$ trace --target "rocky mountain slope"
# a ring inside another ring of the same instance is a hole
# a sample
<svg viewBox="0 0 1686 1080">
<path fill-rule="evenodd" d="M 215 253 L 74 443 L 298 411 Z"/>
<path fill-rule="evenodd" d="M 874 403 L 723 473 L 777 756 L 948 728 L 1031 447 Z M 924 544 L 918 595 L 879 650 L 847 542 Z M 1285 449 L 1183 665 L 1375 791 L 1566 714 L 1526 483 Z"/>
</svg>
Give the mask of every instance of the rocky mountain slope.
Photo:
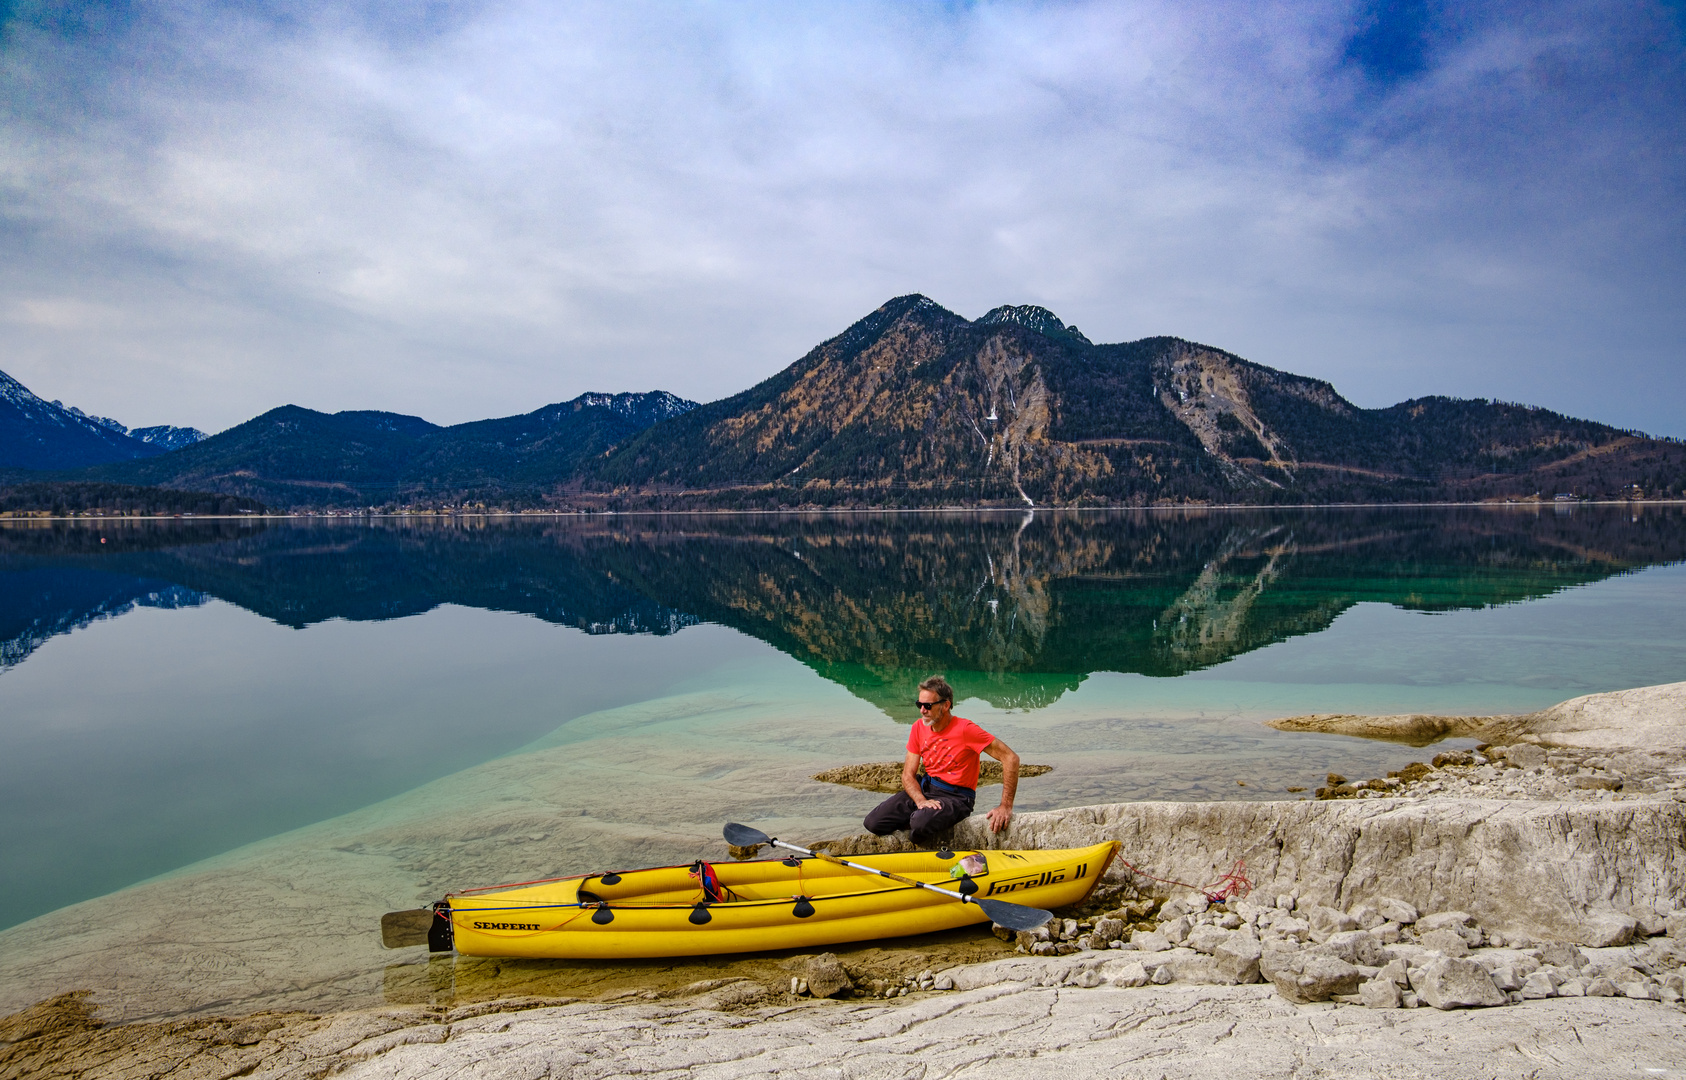
<svg viewBox="0 0 1686 1080">
<path fill-rule="evenodd" d="M 1099 346 L 1043 308 L 1004 306 L 970 322 L 921 295 L 895 299 L 760 385 L 656 427 L 618 448 L 584 475 L 578 492 L 658 503 L 701 501 L 716 505 L 911 505 L 956 504 L 1082 505 L 1220 501 L 1259 503 L 1358 500 L 1388 501 L 1619 494 L 1628 486 L 1678 492 L 1686 482 L 1686 447 L 1527 406 L 1431 397 L 1376 410 L 1360 409 L 1324 382 L 1257 365 L 1218 349 L 1167 336 Z"/>
<path fill-rule="evenodd" d="M 441 427 L 416 417 L 377 411 L 347 411 L 329 415 L 296 406 L 283 406 L 163 457 L 87 470 L 87 478 L 240 495 L 283 507 L 386 505 L 393 502 L 538 501 L 550 484 L 578 473 L 587 461 L 659 420 L 682 414 L 695 404 L 661 391 L 639 394 L 588 394 L 523 415 Z"/>
<path fill-rule="evenodd" d="M 39 470 L 78 468 L 102 463 L 143 458 L 164 452 L 164 448 L 129 436 L 124 425 L 104 417 L 92 417 L 75 408 L 43 400 L 8 375 L 0 371 L 0 468 Z"/>
<path fill-rule="evenodd" d="M 969 321 L 921 295 L 898 297 L 757 386 L 701 407 L 667 394 L 590 394 L 519 416 L 439 428 L 417 418 L 378 412 L 317 413 L 289 405 L 161 458 L 103 466 L 73 478 L 219 492 L 294 509 L 401 504 L 603 509 L 996 506 L 1124 506 L 1157 504 L 1391 502 L 1678 495 L 1686 490 L 1686 446 L 1524 405 L 1429 396 L 1381 409 L 1358 408 L 1326 382 L 1254 364 L 1223 350 L 1169 336 L 1100 345 L 1040 306 L 1000 307 Z M 86 436 L 154 451 L 171 440 L 140 444 L 91 419 L 60 410 Z"/>
</svg>

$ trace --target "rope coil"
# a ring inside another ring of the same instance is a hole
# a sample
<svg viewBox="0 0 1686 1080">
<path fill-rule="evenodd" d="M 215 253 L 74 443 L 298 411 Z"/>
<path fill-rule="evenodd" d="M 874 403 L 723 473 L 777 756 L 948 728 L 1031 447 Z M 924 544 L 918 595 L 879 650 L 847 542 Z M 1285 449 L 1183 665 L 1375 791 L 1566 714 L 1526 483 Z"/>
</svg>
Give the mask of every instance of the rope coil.
<svg viewBox="0 0 1686 1080">
<path fill-rule="evenodd" d="M 1211 886 L 1199 886 L 1178 880 L 1159 877 L 1148 872 L 1123 859 L 1118 859 L 1120 863 L 1134 873 L 1154 881 L 1186 888 L 1199 893 L 1211 904 L 1219 904 L 1231 899 L 1242 899 L 1254 889 L 1254 883 L 1246 876 L 1244 860 L 1237 859 L 1231 869 L 1220 877 Z"/>
</svg>

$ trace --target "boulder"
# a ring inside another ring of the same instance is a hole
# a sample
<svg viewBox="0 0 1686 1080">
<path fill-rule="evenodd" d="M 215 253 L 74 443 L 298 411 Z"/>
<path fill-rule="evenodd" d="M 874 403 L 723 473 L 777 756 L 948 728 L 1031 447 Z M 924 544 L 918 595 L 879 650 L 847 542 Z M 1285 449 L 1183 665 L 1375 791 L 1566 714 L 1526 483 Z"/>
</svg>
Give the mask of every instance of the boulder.
<svg viewBox="0 0 1686 1080">
<path fill-rule="evenodd" d="M 1552 972 L 1543 969 L 1532 973 L 1524 979 L 1520 991 L 1524 999 L 1542 999 L 1558 996 L 1558 980 Z"/>
<path fill-rule="evenodd" d="M 1667 928 L 1666 918 L 1650 908 L 1642 905 L 1636 905 L 1628 912 L 1636 921 L 1636 937 L 1648 937 L 1655 936 L 1665 933 Z"/>
<path fill-rule="evenodd" d="M 1180 916 L 1169 921 L 1160 921 L 1157 932 L 1174 945 L 1180 945 L 1186 941 L 1190 928 L 1190 919 L 1186 916 Z"/>
<path fill-rule="evenodd" d="M 1402 995 L 1399 986 L 1389 978 L 1375 978 L 1360 984 L 1359 993 L 1363 1006 L 1370 1008 L 1392 1009 L 1401 1007 Z"/>
<path fill-rule="evenodd" d="M 1385 920 L 1404 925 L 1414 924 L 1419 917 L 1418 909 L 1408 903 L 1392 898 L 1384 897 L 1377 900 L 1376 905 L 1377 911 L 1383 916 Z"/>
<path fill-rule="evenodd" d="M 1215 965 L 1225 982 L 1236 984 L 1251 984 L 1261 981 L 1260 963 L 1262 956 L 1262 950 L 1258 941 L 1248 933 L 1233 933 L 1214 949 L 1212 954 Z"/>
<path fill-rule="evenodd" d="M 1588 980 L 1578 977 L 1572 977 L 1561 982 L 1558 986 L 1558 997 L 1586 997 Z"/>
<path fill-rule="evenodd" d="M 1351 910 L 1349 914 L 1358 924 L 1358 928 L 1365 930 L 1373 930 L 1387 921 L 1375 905 L 1365 904 Z"/>
<path fill-rule="evenodd" d="M 1552 967 L 1571 968 L 1577 971 L 1587 965 L 1587 957 L 1577 948 L 1571 944 L 1559 942 L 1552 942 L 1541 946 L 1541 962 Z"/>
<path fill-rule="evenodd" d="M 1166 985 L 1173 981 L 1174 976 L 1171 965 L 1167 964 L 1159 967 L 1154 970 L 1149 980 L 1152 985 Z"/>
<path fill-rule="evenodd" d="M 1586 996 L 1603 997 L 1610 997 L 1617 996 L 1619 991 L 1614 981 L 1604 977 L 1596 977 L 1587 982 L 1585 990 Z"/>
<path fill-rule="evenodd" d="M 1215 926 L 1201 925 L 1193 928 L 1189 933 L 1184 944 L 1198 952 L 1210 955 L 1231 936 L 1232 932 Z"/>
<path fill-rule="evenodd" d="M 810 958 L 805 966 L 804 975 L 810 994 L 817 998 L 831 998 L 852 988 L 852 982 L 835 954 L 824 953 Z"/>
<path fill-rule="evenodd" d="M 1150 975 L 1140 962 L 1133 962 L 1124 966 L 1113 978 L 1113 985 L 1121 987 L 1139 987 L 1149 984 Z"/>
<path fill-rule="evenodd" d="M 1290 917 L 1278 917 L 1271 925 L 1270 929 L 1282 935 L 1304 943 L 1310 936 L 1310 925 L 1306 920 Z"/>
<path fill-rule="evenodd" d="M 1412 974 L 1412 988 L 1423 1003 L 1440 1010 L 1505 1005 L 1509 999 L 1496 987 L 1492 979 L 1481 966 L 1469 960 L 1452 957 L 1445 957 L 1431 962 Z"/>
<path fill-rule="evenodd" d="M 1324 941 L 1333 934 L 1360 929 L 1358 920 L 1345 913 L 1330 907 L 1318 906 L 1312 908 L 1307 915 L 1310 936 L 1313 941 L 1320 942 Z"/>
<path fill-rule="evenodd" d="M 1665 931 L 1670 938 L 1678 940 L 1686 939 L 1686 910 L 1669 912 L 1665 917 Z"/>
<path fill-rule="evenodd" d="M 1632 941 L 1638 924 L 1632 916 L 1611 912 L 1594 915 L 1582 923 L 1577 939 L 1580 944 L 1595 948 L 1612 947 L 1626 945 Z"/>
<path fill-rule="evenodd" d="M 1284 965 L 1276 970 L 1272 982 L 1279 994 L 1290 1001 L 1301 1004 L 1327 1000 L 1337 995 L 1356 993 L 1359 982 L 1359 974 L 1356 967 L 1338 958 L 1301 952 L 1296 954 Z"/>
<path fill-rule="evenodd" d="M 1404 960 L 1396 958 L 1391 960 L 1380 969 L 1376 977 L 1390 979 L 1402 989 L 1409 987 L 1408 969 Z"/>
<path fill-rule="evenodd" d="M 1127 924 L 1121 919 L 1104 917 L 1096 921 L 1093 933 L 1095 938 L 1108 943 L 1119 940 L 1123 937 Z"/>
<path fill-rule="evenodd" d="M 1546 754 L 1543 748 L 1529 743 L 1519 743 L 1505 748 L 1504 757 L 1507 762 L 1519 768 L 1528 769 L 1543 766 L 1546 762 Z"/>
<path fill-rule="evenodd" d="M 1483 944 L 1485 936 L 1473 917 L 1462 911 L 1447 911 L 1420 918 L 1415 926 L 1419 935 L 1426 932 L 1444 929 L 1451 930 L 1459 935 L 1471 949 Z"/>
<path fill-rule="evenodd" d="M 1138 929 L 1131 934 L 1130 943 L 1136 950 L 1150 953 L 1166 951 L 1172 947 L 1170 942 L 1163 934 Z"/>
<path fill-rule="evenodd" d="M 1507 964 L 1501 964 L 1488 969 L 1489 976 L 1497 989 L 1507 992 L 1521 990 L 1523 986 L 1523 980 L 1514 966 Z"/>
<path fill-rule="evenodd" d="M 1467 956 L 1470 949 L 1463 937 L 1451 929 L 1437 929 L 1419 934 L 1419 943 L 1425 948 L 1443 953 L 1448 957 L 1459 958 Z"/>
<path fill-rule="evenodd" d="M 1332 935 L 1326 941 L 1315 947 L 1316 951 L 1324 952 L 1328 955 L 1334 955 L 1355 965 L 1378 966 L 1386 962 L 1387 958 L 1379 940 L 1370 932 L 1363 930 L 1352 930 Z"/>
<path fill-rule="evenodd" d="M 1259 971 L 1264 981 L 1274 981 L 1277 971 L 1287 966 L 1300 952 L 1295 943 L 1281 939 L 1270 939 L 1262 942 L 1259 963 Z"/>
</svg>

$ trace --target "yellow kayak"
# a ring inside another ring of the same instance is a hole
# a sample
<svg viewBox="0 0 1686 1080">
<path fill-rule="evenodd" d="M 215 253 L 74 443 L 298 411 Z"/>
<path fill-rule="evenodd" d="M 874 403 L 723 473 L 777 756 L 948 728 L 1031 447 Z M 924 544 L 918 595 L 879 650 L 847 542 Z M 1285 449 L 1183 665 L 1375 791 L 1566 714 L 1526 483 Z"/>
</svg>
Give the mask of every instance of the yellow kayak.
<svg viewBox="0 0 1686 1080">
<path fill-rule="evenodd" d="M 676 866 L 578 877 L 449 895 L 439 907 L 439 917 L 448 918 L 455 951 L 469 956 L 598 959 L 671 957 L 803 948 L 932 932 L 988 921 L 988 916 L 976 905 L 816 859 L 795 857 L 710 865 Z M 853 857 L 853 861 L 960 892 L 1040 908 L 1053 908 L 1081 902 L 1104 874 L 1118 847 L 1115 841 L 1084 848 L 1036 851 L 925 852 Z M 968 855 L 981 858 L 985 867 L 956 880 L 949 871 Z"/>
</svg>

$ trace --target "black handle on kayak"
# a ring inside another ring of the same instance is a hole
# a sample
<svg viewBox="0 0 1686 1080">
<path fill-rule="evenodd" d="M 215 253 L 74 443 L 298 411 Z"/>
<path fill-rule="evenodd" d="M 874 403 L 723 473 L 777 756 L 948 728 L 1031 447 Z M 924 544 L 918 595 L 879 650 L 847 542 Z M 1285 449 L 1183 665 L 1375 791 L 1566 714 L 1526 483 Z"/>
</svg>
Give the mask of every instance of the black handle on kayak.
<svg viewBox="0 0 1686 1080">
<path fill-rule="evenodd" d="M 729 845 L 747 847 L 759 844 L 769 844 L 863 872 L 886 878 L 953 898 L 965 903 L 977 905 L 997 924 L 1015 930 L 1031 930 L 1041 926 L 1054 917 L 1049 911 L 987 898 L 971 896 L 865 865 L 777 840 L 758 830 L 736 823 L 727 823 L 722 832 Z"/>
</svg>

